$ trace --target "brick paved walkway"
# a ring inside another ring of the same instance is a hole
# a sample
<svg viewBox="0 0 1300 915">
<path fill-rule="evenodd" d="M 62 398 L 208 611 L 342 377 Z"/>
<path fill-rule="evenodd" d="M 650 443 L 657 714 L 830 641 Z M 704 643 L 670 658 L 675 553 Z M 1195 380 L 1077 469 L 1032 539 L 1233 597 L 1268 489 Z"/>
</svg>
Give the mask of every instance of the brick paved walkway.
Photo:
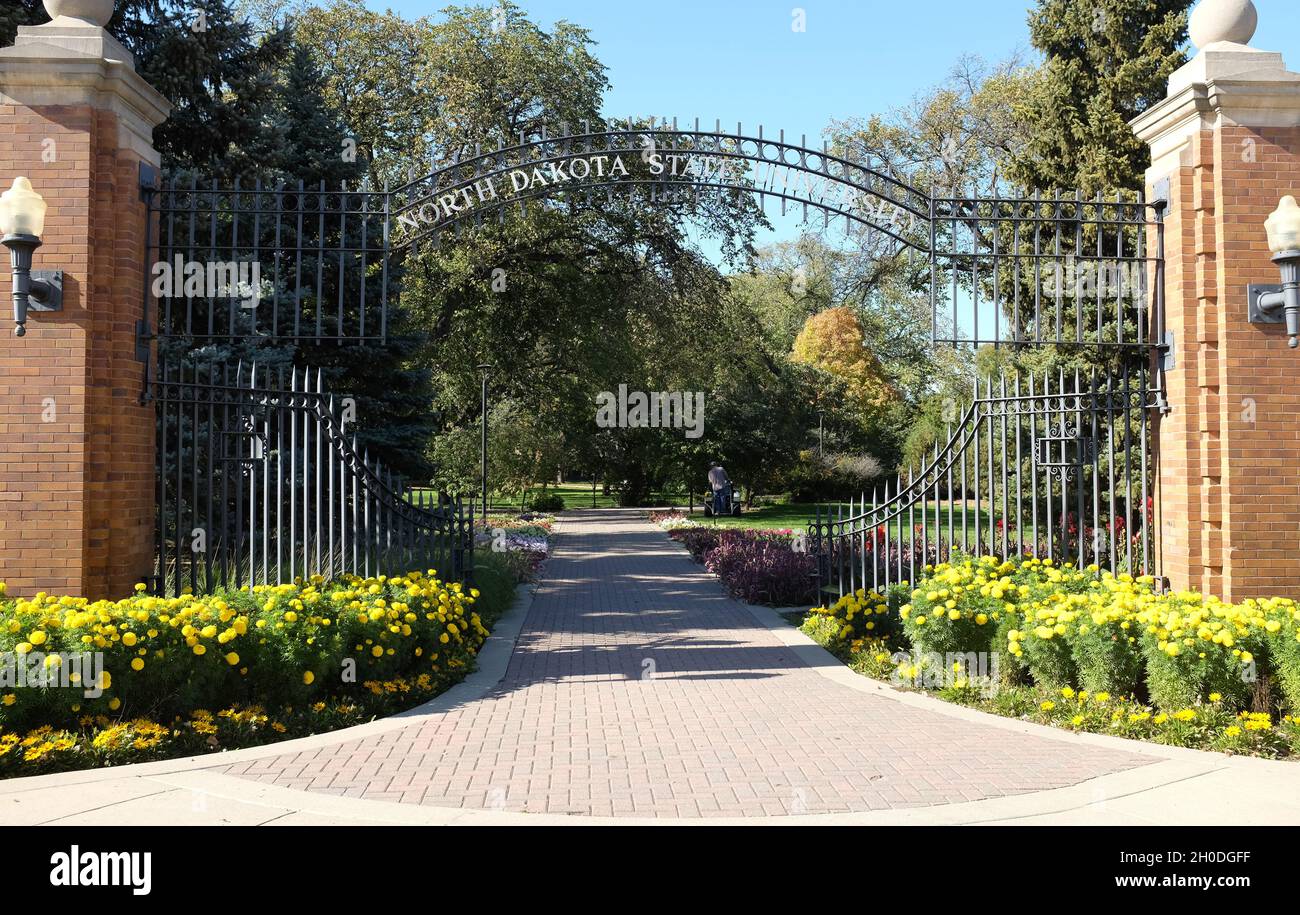
<svg viewBox="0 0 1300 915">
<path fill-rule="evenodd" d="M 565 814 L 700 817 L 830 813 L 938 805 L 1057 788 L 1157 761 L 1146 755 L 1067 743 L 958 719 L 838 685 L 806 666 L 658 531 L 632 513 L 588 510 L 565 515 L 545 580 L 531 608 L 504 680 L 485 697 L 410 727 L 306 752 L 222 767 L 216 771 L 290 788 L 403 803 Z"/>
</svg>

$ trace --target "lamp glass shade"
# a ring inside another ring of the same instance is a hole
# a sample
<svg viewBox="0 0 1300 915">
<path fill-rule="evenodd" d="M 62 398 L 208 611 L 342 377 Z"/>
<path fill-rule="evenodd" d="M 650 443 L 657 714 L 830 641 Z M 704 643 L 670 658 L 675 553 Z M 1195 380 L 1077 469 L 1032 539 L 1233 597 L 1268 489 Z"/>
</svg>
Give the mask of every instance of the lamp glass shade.
<svg viewBox="0 0 1300 915">
<path fill-rule="evenodd" d="M 1266 220 L 1266 227 L 1270 249 L 1274 255 L 1300 250 L 1300 208 L 1294 196 L 1287 196 L 1282 199 L 1278 209 Z"/>
<path fill-rule="evenodd" d="M 28 178 L 20 176 L 14 179 L 13 186 L 0 195 L 0 235 L 27 235 L 39 237 L 43 234 L 47 205 L 43 198 L 34 191 Z"/>
</svg>

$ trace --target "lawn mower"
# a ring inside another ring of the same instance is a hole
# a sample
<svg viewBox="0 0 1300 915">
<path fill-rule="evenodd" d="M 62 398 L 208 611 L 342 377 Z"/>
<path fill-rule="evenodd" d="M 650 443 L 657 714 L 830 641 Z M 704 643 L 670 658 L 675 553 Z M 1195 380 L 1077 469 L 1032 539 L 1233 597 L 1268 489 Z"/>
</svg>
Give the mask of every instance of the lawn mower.
<svg viewBox="0 0 1300 915">
<path fill-rule="evenodd" d="M 704 502 L 704 517 L 723 516 L 739 516 L 741 512 L 741 500 L 734 484 L 728 482 L 711 495 L 713 496 Z"/>
</svg>

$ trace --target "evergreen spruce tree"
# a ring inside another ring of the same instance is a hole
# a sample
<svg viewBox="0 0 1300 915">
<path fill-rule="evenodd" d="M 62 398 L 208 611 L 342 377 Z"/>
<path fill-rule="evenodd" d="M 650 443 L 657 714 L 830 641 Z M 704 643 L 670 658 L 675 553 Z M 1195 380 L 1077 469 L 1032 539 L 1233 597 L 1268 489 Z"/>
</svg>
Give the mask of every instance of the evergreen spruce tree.
<svg viewBox="0 0 1300 915">
<path fill-rule="evenodd" d="M 260 35 L 234 12 L 230 0 L 120 0 L 108 30 L 133 53 L 139 73 L 175 104 L 170 116 L 154 135 L 167 170 L 194 169 L 205 179 L 261 178 L 266 187 L 282 180 L 289 186 L 359 186 L 367 173 L 365 160 L 347 155 L 350 133 L 324 95 L 324 79 L 310 51 L 292 40 L 291 22 Z M 322 368 L 328 390 L 357 400 L 359 444 L 390 467 L 412 479 L 427 479 L 433 471 L 424 454 L 434 423 L 429 408 L 433 398 L 429 371 L 408 367 L 424 338 L 412 327 L 394 294 L 389 296 L 389 341 L 382 346 L 347 343 L 294 346 L 250 336 L 191 349 L 184 341 L 173 341 L 167 348 L 172 358 L 186 354 L 195 362 L 257 362 L 260 366 Z M 40 0 L 6 0 L 0 12 L 0 45 L 12 44 L 19 26 L 45 23 L 49 19 Z"/>
<path fill-rule="evenodd" d="M 0 47 L 13 45 L 16 35 L 16 31 L 19 26 L 40 24 L 49 21 L 49 17 L 44 10 L 41 0 L 8 0 L 0 10 Z"/>
<path fill-rule="evenodd" d="M 1185 62 L 1188 10 L 1194 0 L 1039 0 L 1029 19 L 1032 44 L 1046 57 L 1031 94 L 1018 108 L 1017 115 L 1029 126 L 1028 140 L 1008 164 L 1011 180 L 1026 189 L 1082 190 L 1086 196 L 1121 189 L 1140 189 L 1150 153 L 1129 127 L 1129 121 L 1165 96 L 1169 75 Z"/>
<path fill-rule="evenodd" d="M 359 445 L 381 459 L 387 467 L 413 481 L 428 481 L 434 471 L 425 454 L 435 428 L 431 407 L 434 398 L 430 370 L 414 366 L 413 360 L 426 341 L 426 335 L 411 322 L 395 291 L 401 275 L 397 263 L 390 263 L 390 281 L 395 285 L 388 298 L 388 337 L 383 345 L 330 344 L 312 345 L 299 350 L 298 363 L 322 368 L 328 389 L 356 399 L 358 422 L 355 428 Z M 302 180 L 309 187 L 324 181 L 327 187 L 360 187 L 369 172 L 364 157 L 350 155 L 349 133 L 325 98 L 324 79 L 309 49 L 295 45 L 279 78 L 269 119 L 271 144 L 261 161 L 287 183 Z"/>
<path fill-rule="evenodd" d="M 256 147 L 260 132 L 268 128 L 261 118 L 274 87 L 274 65 L 285 57 L 290 35 L 282 29 L 255 41 L 252 26 L 236 17 L 228 0 L 119 0 L 107 30 L 133 54 L 138 72 L 175 105 L 170 117 L 155 132 L 155 144 L 168 168 L 202 168 L 208 175 L 229 176 L 244 165 L 238 151 Z M 49 21 L 41 0 L 6 0 L 0 13 L 0 47 L 14 43 L 17 26 L 39 24 Z"/>
</svg>

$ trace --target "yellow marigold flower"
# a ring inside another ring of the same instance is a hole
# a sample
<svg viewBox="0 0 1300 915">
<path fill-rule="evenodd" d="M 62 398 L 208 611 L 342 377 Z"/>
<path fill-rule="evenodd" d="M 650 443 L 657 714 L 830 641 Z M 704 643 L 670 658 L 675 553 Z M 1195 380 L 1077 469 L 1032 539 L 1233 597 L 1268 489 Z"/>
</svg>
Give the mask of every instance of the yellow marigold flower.
<svg viewBox="0 0 1300 915">
<path fill-rule="evenodd" d="M 133 670 L 138 671 L 142 670 L 145 665 L 143 659 L 137 657 L 137 658 L 132 659 L 130 665 Z"/>
<path fill-rule="evenodd" d="M 383 649 L 380 645 L 376 645 L 372 648 L 371 652 L 374 657 L 381 657 L 383 654 Z M 442 639 L 446 640 L 446 635 L 444 634 Z"/>
<path fill-rule="evenodd" d="M 1219 703 L 1222 699 L 1222 694 L 1215 692 L 1209 694 L 1209 701 L 1212 703 Z"/>
<path fill-rule="evenodd" d="M 313 673 L 311 670 L 303 672 L 302 679 L 304 684 L 309 685 L 313 683 L 315 679 L 314 671 Z"/>
<path fill-rule="evenodd" d="M 238 664 L 240 660 L 239 655 L 233 651 L 225 655 L 225 659 L 230 666 L 234 666 Z"/>
<path fill-rule="evenodd" d="M 1226 736 L 1234 738 L 1241 735 L 1242 729 L 1236 726 L 1230 726 L 1225 729 Z"/>
<path fill-rule="evenodd" d="M 1055 707 L 1055 703 L 1050 700 L 1046 700 L 1041 703 L 1040 708 L 1044 711 L 1052 711 Z"/>
<path fill-rule="evenodd" d="M 197 656 L 201 656 L 205 654 L 207 650 L 205 645 L 200 644 L 196 644 L 192 646 L 193 653 Z"/>
</svg>

